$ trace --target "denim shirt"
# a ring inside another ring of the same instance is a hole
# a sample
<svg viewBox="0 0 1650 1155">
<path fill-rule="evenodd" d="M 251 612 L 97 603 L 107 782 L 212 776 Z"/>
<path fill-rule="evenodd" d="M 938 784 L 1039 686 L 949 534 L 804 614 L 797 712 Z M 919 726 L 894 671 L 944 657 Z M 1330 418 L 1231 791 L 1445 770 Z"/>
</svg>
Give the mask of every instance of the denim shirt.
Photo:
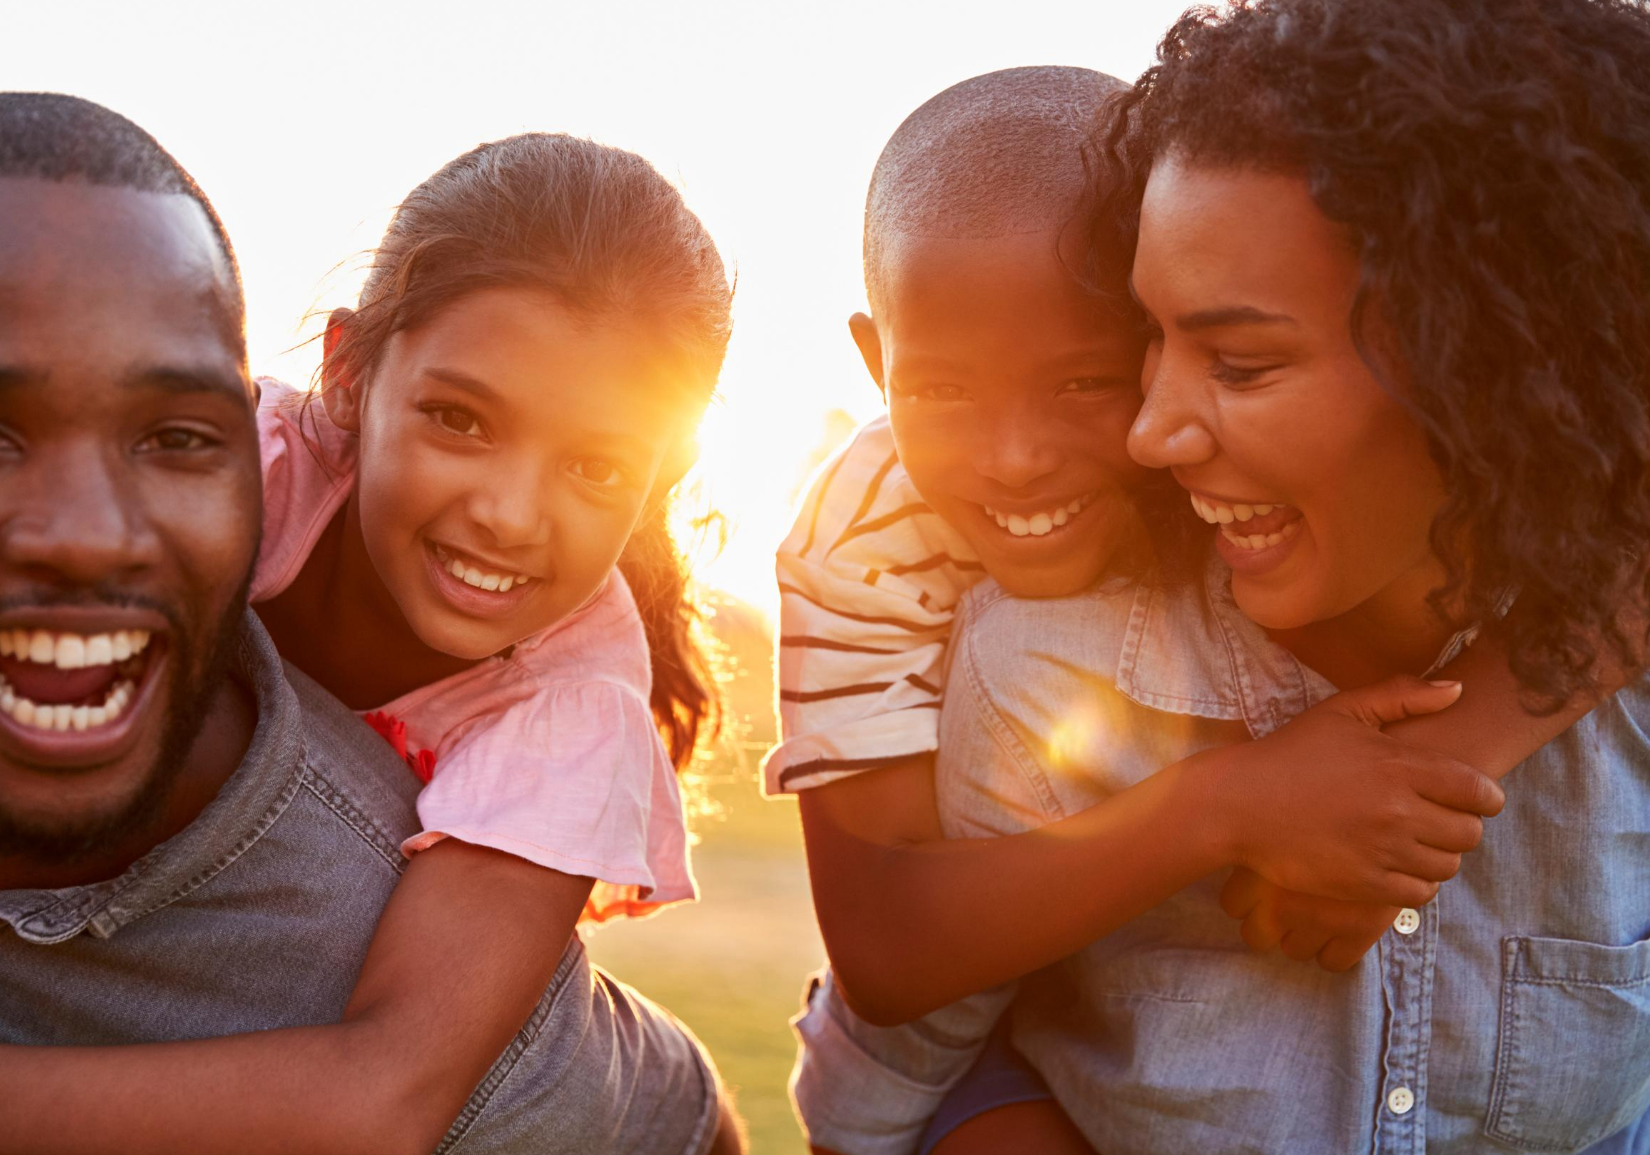
<svg viewBox="0 0 1650 1155">
<path fill-rule="evenodd" d="M 385 741 L 296 669 L 284 669 L 259 621 L 248 612 L 231 674 L 253 691 L 258 723 L 242 763 L 197 820 L 111 881 L 59 890 L 0 891 L 0 1042 L 45 1045 L 112 1044 L 174 1040 L 338 1021 L 350 996 L 380 914 L 405 865 L 398 845 L 419 827 L 413 805 L 419 784 Z M 671 1017 L 591 967 L 575 936 L 529 1020 L 478 1086 L 437 1150 L 472 1152 L 702 1152 L 714 1137 L 717 1107 L 716 1075 L 694 1040 Z"/>
<path fill-rule="evenodd" d="M 1092 1144 L 1104 1152 L 1403 1152 L 1650 1152 L 1650 682 L 1640 681 L 1604 703 L 1511 774 L 1504 813 L 1486 824 L 1484 842 L 1431 905 L 1404 912 L 1357 968 L 1343 975 L 1247 950 L 1217 902 L 1223 876 L 1207 878 L 1060 964 L 1021 982 L 1012 1037 Z M 960 617 L 941 732 L 938 778 L 942 822 L 952 838 L 1014 833 L 1070 815 L 1201 749 L 1268 733 L 1333 692 L 1333 686 L 1272 642 L 1237 609 L 1222 566 L 1203 584 L 1174 588 L 1112 587 L 1061 600 L 1015 601 L 993 584 L 976 589 Z"/>
</svg>

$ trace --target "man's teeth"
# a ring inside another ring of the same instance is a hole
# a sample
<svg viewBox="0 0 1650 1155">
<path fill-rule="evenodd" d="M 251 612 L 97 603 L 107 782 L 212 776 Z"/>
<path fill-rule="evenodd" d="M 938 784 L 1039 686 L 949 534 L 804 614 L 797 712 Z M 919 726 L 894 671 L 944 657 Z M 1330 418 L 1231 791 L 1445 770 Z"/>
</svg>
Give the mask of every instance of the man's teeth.
<svg viewBox="0 0 1650 1155">
<path fill-rule="evenodd" d="M 45 730 L 66 731 L 71 729 L 81 731 L 105 726 L 120 718 L 136 694 L 136 686 L 131 680 L 122 680 L 112 687 L 101 704 L 97 706 L 37 703 L 19 694 L 4 679 L 0 677 L 0 712 L 9 715 L 19 724 Z"/>
<path fill-rule="evenodd" d="M 1196 494 L 1189 494 L 1194 509 L 1202 519 L 1211 524 L 1229 525 L 1235 522 L 1246 522 L 1257 516 L 1266 516 L 1276 509 L 1285 508 L 1279 504 L 1226 504 L 1205 499 Z"/>
<path fill-rule="evenodd" d="M 532 579 L 526 576 L 517 574 L 501 574 L 482 571 L 472 566 L 468 566 L 456 559 L 449 559 L 447 563 L 448 572 L 469 585 L 489 591 L 507 592 L 517 585 L 524 585 Z"/>
<path fill-rule="evenodd" d="M 152 637 L 148 630 L 117 631 L 92 635 L 57 633 L 42 630 L 0 629 L 0 657 L 12 657 L 35 664 L 54 665 L 61 670 L 111 665 L 126 660 L 145 649 Z"/>
<path fill-rule="evenodd" d="M 1280 544 L 1293 536 L 1298 532 L 1301 522 L 1297 520 L 1289 523 L 1280 531 L 1265 535 L 1256 534 L 1248 535 L 1238 535 L 1225 525 L 1221 526 L 1220 533 L 1227 541 L 1241 549 L 1254 551 Z"/>
<path fill-rule="evenodd" d="M 998 525 L 1016 537 L 1046 535 L 1054 529 L 1065 525 L 1070 519 L 1081 511 L 1093 495 L 1091 494 L 1074 500 L 1064 506 L 1045 512 L 1038 512 L 1028 516 L 1001 513 L 988 506 L 983 507 L 988 515 L 995 519 Z"/>
</svg>

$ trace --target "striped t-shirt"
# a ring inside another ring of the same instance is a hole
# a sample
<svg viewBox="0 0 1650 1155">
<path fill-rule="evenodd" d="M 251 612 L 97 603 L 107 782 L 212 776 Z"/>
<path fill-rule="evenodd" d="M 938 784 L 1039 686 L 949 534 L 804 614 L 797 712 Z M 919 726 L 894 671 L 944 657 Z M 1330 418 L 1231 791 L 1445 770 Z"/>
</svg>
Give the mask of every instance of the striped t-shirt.
<svg viewBox="0 0 1650 1155">
<path fill-rule="evenodd" d="M 770 794 L 794 792 L 936 749 L 945 655 L 956 603 L 985 573 L 966 541 L 923 502 L 898 459 L 886 416 L 862 426 L 848 445 L 821 468 L 776 559 L 781 608 L 778 672 L 782 740 L 765 762 L 765 790 Z"/>
</svg>

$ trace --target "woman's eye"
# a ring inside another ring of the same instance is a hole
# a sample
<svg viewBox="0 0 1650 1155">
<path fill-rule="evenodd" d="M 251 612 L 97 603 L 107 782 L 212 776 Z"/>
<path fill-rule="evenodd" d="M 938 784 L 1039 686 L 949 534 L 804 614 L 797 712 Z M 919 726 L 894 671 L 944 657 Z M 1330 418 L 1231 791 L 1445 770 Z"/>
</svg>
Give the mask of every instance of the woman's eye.
<svg viewBox="0 0 1650 1155">
<path fill-rule="evenodd" d="M 1254 366 L 1238 366 L 1216 357 L 1210 366 L 1210 373 L 1213 378 L 1223 384 L 1232 387 L 1239 387 L 1253 383 L 1263 375 L 1280 367 L 1273 364 Z"/>
<path fill-rule="evenodd" d="M 137 447 L 140 452 L 188 452 L 211 448 L 219 444 L 217 440 L 193 429 L 174 427 L 156 431 L 143 439 Z"/>
<path fill-rule="evenodd" d="M 428 410 L 431 419 L 443 430 L 460 436 L 471 437 L 477 436 L 480 432 L 479 422 L 473 414 L 463 408 L 451 406 L 436 406 Z"/>
</svg>

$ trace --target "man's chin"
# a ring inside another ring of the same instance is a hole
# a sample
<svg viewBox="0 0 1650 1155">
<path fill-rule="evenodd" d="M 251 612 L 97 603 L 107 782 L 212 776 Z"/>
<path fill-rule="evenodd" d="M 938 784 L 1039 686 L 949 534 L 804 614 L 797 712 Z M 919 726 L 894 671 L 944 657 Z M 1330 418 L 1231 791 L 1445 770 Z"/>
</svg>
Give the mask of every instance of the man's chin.
<svg viewBox="0 0 1650 1155">
<path fill-rule="evenodd" d="M 178 773 L 180 762 L 164 763 L 153 740 L 118 760 L 90 769 L 64 770 L 22 766 L 12 763 L 0 766 L 0 853 L 42 862 L 70 863 L 95 855 L 99 850 L 150 823 L 162 808 Z"/>
</svg>

